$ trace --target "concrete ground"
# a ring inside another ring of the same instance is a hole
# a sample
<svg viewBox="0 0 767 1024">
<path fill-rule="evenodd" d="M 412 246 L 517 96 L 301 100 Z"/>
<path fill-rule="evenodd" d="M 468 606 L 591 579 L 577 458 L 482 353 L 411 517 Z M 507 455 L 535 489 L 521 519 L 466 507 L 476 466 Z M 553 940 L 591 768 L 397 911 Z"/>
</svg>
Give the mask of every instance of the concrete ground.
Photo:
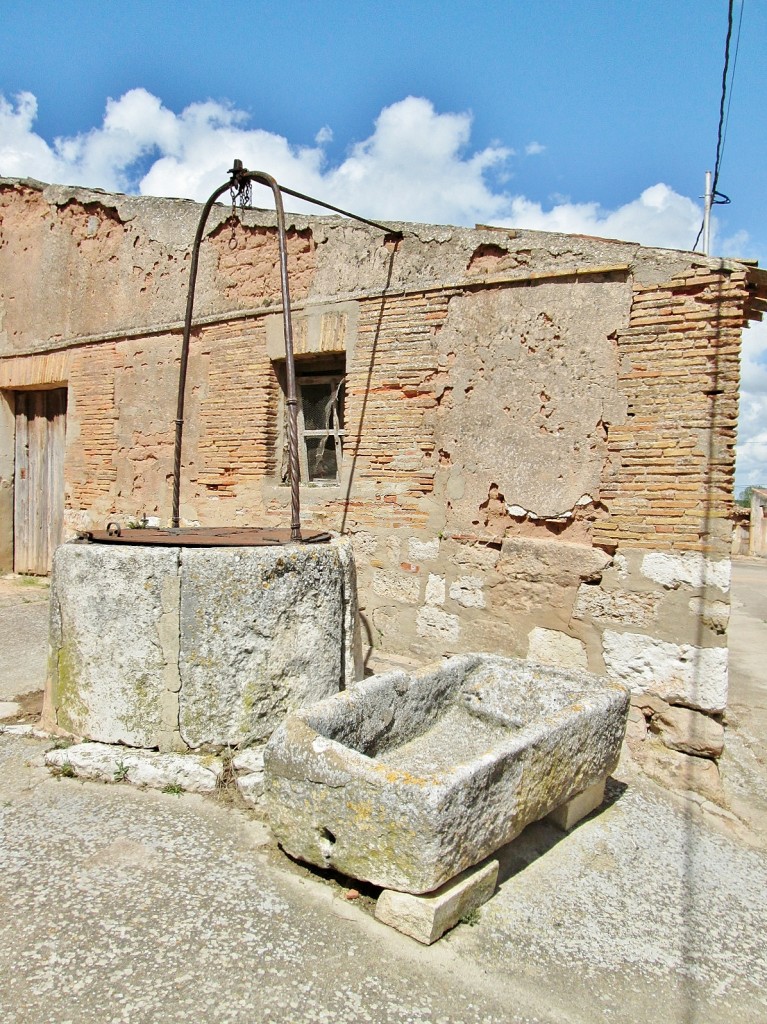
<svg viewBox="0 0 767 1024">
<path fill-rule="evenodd" d="M 48 581 L 35 577 L 0 578 L 0 702 L 10 701 L 19 695 L 38 690 L 44 682 L 47 657 L 48 608 Z"/>
<path fill-rule="evenodd" d="M 473 926 L 464 923 L 428 949 L 374 921 L 367 897 L 348 903 L 343 887 L 289 861 L 280 853 L 261 820 L 214 800 L 53 778 L 40 762 L 49 742 L 0 735 L 0 1023 L 50 1024 L 288 1022 L 549 1024 L 755 1022 L 767 1020 L 767 841 L 755 803 L 766 790 L 767 624 L 767 563 L 748 560 L 735 563 L 732 632 L 732 709 L 723 777 L 735 816 L 717 814 L 655 785 L 625 758 L 610 786 L 611 803 L 565 836 L 541 822 L 501 852 L 501 887 Z M 42 678 L 40 627 L 20 585 L 4 581 L 20 598 L 0 605 L 0 701 Z"/>
</svg>

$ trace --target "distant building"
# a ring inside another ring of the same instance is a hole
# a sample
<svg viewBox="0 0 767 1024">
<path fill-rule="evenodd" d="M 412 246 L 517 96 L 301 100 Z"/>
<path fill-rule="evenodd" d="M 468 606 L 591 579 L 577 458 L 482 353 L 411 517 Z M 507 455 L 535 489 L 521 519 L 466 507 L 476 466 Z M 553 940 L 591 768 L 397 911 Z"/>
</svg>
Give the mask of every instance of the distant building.
<svg viewBox="0 0 767 1024">
<path fill-rule="evenodd" d="M 748 554 L 755 556 L 763 557 L 767 556 L 767 490 L 759 488 L 753 488 L 751 496 L 749 540 Z"/>
</svg>

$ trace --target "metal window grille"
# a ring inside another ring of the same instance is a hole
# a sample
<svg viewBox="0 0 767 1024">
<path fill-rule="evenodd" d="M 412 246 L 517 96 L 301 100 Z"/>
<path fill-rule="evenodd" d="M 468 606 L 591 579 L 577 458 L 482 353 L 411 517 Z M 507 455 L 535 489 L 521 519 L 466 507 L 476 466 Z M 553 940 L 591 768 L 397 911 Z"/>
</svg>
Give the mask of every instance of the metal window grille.
<svg viewBox="0 0 767 1024">
<path fill-rule="evenodd" d="M 299 461 L 302 482 L 332 484 L 339 480 L 345 431 L 343 417 L 344 393 L 344 378 L 338 375 L 297 376 L 299 451 Z"/>
</svg>

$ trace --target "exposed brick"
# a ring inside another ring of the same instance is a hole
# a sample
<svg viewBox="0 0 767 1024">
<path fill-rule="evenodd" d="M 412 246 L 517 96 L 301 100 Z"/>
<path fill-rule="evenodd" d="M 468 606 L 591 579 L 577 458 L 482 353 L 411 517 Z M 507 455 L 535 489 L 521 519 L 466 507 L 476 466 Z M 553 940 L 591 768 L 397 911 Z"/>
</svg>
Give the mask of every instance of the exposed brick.
<svg viewBox="0 0 767 1024">
<path fill-rule="evenodd" d="M 603 498 L 609 502 L 609 516 L 594 524 L 594 537 L 597 543 L 645 547 L 651 534 L 653 548 L 698 549 L 705 540 L 705 518 L 726 518 L 730 515 L 738 396 L 739 325 L 748 295 L 743 281 L 707 271 L 702 274 L 682 275 L 660 285 L 636 287 L 628 329 L 620 333 L 617 340 L 622 369 L 618 383 L 628 402 L 629 420 L 626 425 L 608 428 L 609 453 Z M 697 432 L 712 429 L 715 440 L 702 443 Z M 716 515 L 707 510 L 714 495 L 717 505 Z M 663 329 L 654 335 L 647 332 L 650 323 Z M 669 495 L 680 494 L 680 501 L 668 501 Z M 726 553 L 724 540 L 717 544 Z"/>
</svg>

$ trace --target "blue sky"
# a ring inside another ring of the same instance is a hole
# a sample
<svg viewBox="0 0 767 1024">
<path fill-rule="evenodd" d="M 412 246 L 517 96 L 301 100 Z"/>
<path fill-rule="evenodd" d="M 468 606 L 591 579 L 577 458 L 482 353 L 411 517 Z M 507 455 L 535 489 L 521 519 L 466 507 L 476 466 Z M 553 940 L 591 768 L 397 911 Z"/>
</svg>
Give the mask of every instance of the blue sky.
<svg viewBox="0 0 767 1024">
<path fill-rule="evenodd" d="M 477 221 L 606 235 L 683 248 L 692 247 L 699 224 L 704 171 L 714 162 L 728 0 L 463 0 L 260 2 L 235 6 L 194 0 L 23 2 L 3 0 L 0 40 L 0 173 L 131 191 L 204 198 L 222 180 L 233 156 L 270 172 L 289 185 L 378 217 L 469 223 Z M 767 42 L 767 0 L 745 0 L 719 188 L 733 199 L 729 207 L 718 207 L 714 254 L 751 256 L 767 266 L 765 83 L 762 54 Z M 767 330 L 747 330 L 737 485 L 767 482 Z M 736 31 L 742 0 L 735 0 Z"/>
</svg>

